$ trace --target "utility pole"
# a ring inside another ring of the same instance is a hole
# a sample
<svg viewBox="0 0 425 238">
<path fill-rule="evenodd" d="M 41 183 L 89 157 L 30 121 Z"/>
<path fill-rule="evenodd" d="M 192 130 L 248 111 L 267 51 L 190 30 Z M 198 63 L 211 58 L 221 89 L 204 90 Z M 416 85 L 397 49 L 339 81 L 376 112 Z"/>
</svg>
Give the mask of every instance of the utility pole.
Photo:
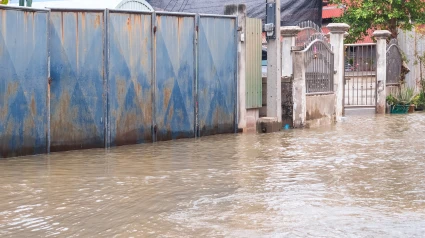
<svg viewBox="0 0 425 238">
<path fill-rule="evenodd" d="M 280 0 L 267 0 L 267 21 L 265 26 L 267 33 L 267 60 L 268 64 L 267 69 L 267 117 L 271 117 L 276 118 L 278 122 L 282 122 L 281 94 L 281 52 L 280 33 L 281 19 Z"/>
</svg>

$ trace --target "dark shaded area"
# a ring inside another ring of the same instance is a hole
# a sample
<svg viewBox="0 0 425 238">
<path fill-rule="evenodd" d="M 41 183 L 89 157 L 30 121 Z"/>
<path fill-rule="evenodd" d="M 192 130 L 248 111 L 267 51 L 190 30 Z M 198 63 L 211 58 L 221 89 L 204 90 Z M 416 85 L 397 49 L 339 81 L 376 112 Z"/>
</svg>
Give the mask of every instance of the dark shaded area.
<svg viewBox="0 0 425 238">
<path fill-rule="evenodd" d="M 247 8 L 247 16 L 253 18 L 259 18 L 264 21 L 266 14 L 266 0 L 248 0 L 244 1 L 232 0 L 213 0 L 215 1 L 207 0 L 147 0 L 155 9 L 160 11 L 181 12 L 201 13 L 210 14 L 223 14 L 225 10 L 225 5 L 234 4 L 245 4 Z M 283 26 L 287 26 L 296 25 L 301 22 L 309 20 L 320 26 L 322 25 L 322 0 L 281 0 L 281 18 Z"/>
</svg>

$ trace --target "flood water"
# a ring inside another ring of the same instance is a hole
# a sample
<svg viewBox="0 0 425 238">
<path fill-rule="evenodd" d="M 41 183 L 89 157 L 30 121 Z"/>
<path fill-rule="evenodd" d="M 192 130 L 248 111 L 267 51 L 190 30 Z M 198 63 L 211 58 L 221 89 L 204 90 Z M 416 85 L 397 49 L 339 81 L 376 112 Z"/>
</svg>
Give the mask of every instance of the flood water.
<svg viewBox="0 0 425 238">
<path fill-rule="evenodd" d="M 250 135 L 227 135 L 152 144 L 114 148 L 110 150 L 91 150 L 0 160 L 0 237 L 282 237 L 425 237 L 425 113 L 408 115 L 348 118 L 343 122 L 329 128 L 294 130 L 272 134 Z"/>
</svg>

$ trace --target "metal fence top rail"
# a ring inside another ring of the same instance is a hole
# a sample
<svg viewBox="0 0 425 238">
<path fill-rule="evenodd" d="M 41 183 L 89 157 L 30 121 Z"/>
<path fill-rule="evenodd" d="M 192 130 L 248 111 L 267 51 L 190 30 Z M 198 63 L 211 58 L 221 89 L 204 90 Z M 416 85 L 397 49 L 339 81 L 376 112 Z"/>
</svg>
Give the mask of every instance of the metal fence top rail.
<svg viewBox="0 0 425 238">
<path fill-rule="evenodd" d="M 50 11 L 61 12 L 105 12 L 106 10 L 107 9 L 95 8 L 46 8 L 50 10 Z"/>
<path fill-rule="evenodd" d="M 155 15 L 161 15 L 178 16 L 187 16 L 194 17 L 198 14 L 194 13 L 190 13 L 174 12 L 156 11 L 153 12 L 157 14 Z"/>
<path fill-rule="evenodd" d="M 238 17 L 235 15 L 225 15 L 209 14 L 199 14 L 200 17 L 206 17 L 221 18 L 230 18 L 235 19 Z"/>
<path fill-rule="evenodd" d="M 360 43 L 356 44 L 343 44 L 346 46 L 373 46 L 377 44 L 375 43 Z"/>
<path fill-rule="evenodd" d="M 332 51 L 330 44 L 320 39 L 316 39 L 310 43 L 309 44 L 309 45 L 305 47 L 305 49 L 300 52 L 303 52 L 304 53 L 310 50 L 313 45 L 317 43 L 320 43 L 325 46 L 327 50 L 329 50 L 332 55 L 334 55 L 333 50 Z"/>
<path fill-rule="evenodd" d="M 49 12 L 50 10 L 46 8 L 43 9 L 43 8 L 24 7 L 18 6 L 9 6 L 0 4 L 0 9 L 13 10 L 27 11 L 36 12 Z"/>
<path fill-rule="evenodd" d="M 153 13 L 152 11 L 148 11 L 134 10 L 118 9 L 111 9 L 107 8 L 106 10 L 110 13 L 128 13 L 139 14 L 148 15 L 152 15 Z"/>
</svg>

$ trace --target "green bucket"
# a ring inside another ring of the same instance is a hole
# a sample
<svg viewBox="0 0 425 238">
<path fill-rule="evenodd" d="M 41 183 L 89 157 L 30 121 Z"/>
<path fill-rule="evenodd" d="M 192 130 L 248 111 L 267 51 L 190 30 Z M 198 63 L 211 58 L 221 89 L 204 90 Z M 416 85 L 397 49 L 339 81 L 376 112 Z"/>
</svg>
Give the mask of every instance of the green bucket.
<svg viewBox="0 0 425 238">
<path fill-rule="evenodd" d="M 411 105 L 392 105 L 391 108 L 391 114 L 407 114 L 409 110 L 410 106 Z"/>
</svg>

